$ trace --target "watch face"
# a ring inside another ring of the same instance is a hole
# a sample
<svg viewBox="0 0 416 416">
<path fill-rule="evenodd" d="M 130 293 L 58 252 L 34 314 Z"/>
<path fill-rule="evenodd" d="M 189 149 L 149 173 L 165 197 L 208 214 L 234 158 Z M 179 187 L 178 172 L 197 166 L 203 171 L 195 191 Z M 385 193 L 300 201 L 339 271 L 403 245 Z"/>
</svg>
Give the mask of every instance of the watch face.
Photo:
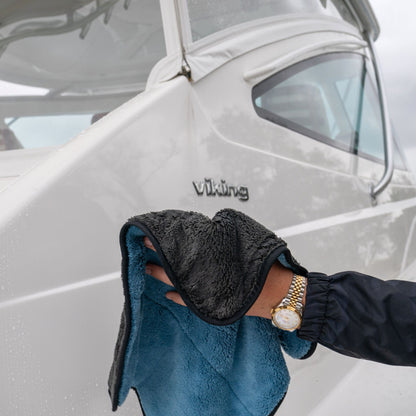
<svg viewBox="0 0 416 416">
<path fill-rule="evenodd" d="M 280 308 L 275 312 L 273 316 L 273 320 L 276 326 L 284 330 L 293 331 L 299 327 L 301 322 L 301 318 L 297 312 L 291 309 L 284 308 Z"/>
</svg>

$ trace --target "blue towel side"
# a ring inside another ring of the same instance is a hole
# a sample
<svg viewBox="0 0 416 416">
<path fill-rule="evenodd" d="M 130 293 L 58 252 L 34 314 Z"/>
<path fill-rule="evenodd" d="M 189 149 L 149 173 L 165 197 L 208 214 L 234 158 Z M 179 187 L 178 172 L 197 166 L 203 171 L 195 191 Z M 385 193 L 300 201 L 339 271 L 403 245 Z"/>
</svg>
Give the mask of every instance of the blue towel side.
<svg viewBox="0 0 416 416">
<path fill-rule="evenodd" d="M 147 416 L 160 416 L 231 415 L 248 416 L 269 415 L 284 396 L 289 384 L 289 374 L 282 354 L 281 345 L 292 356 L 299 359 L 309 351 L 311 344 L 298 338 L 295 333 L 286 333 L 272 326 L 269 320 L 255 317 L 245 317 L 229 326 L 214 326 L 199 319 L 187 308 L 167 300 L 164 294 L 172 288 L 145 274 L 146 261 L 158 262 L 157 256 L 143 245 L 143 231 L 132 225 L 126 235 L 129 262 L 127 275 L 131 309 L 131 329 L 125 355 L 119 398 L 119 406 L 123 403 L 130 389 L 135 388 Z"/>
</svg>

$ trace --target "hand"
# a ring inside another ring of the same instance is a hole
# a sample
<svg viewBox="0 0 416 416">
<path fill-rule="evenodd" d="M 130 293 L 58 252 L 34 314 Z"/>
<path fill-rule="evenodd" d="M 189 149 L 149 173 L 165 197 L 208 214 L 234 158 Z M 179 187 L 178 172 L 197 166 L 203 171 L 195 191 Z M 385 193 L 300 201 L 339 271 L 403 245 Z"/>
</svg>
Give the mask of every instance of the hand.
<svg viewBox="0 0 416 416">
<path fill-rule="evenodd" d="M 246 315 L 251 316 L 256 316 L 271 319 L 271 309 L 282 301 L 288 292 L 293 276 L 293 272 L 276 262 L 272 266 L 268 274 L 263 288 L 257 300 L 247 312 Z M 163 282 L 173 287 L 172 283 L 162 267 L 148 263 L 146 266 L 146 273 Z M 176 291 L 170 291 L 166 293 L 166 297 L 174 302 L 183 306 L 186 306 L 181 297 Z M 155 251 L 155 249 L 148 237 L 144 237 L 144 245 L 149 248 Z M 303 300 L 303 304 L 305 304 L 306 289 Z"/>
</svg>

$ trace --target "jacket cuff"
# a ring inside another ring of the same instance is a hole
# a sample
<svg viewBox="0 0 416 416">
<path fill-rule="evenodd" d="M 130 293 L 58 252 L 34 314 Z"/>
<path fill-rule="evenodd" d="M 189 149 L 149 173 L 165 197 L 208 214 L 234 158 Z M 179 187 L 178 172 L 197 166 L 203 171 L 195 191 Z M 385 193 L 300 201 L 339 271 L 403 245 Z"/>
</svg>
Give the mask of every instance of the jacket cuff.
<svg viewBox="0 0 416 416">
<path fill-rule="evenodd" d="M 305 307 L 301 326 L 298 331 L 298 336 L 303 339 L 313 342 L 318 342 L 326 318 L 330 281 L 330 277 L 324 274 L 318 273 L 309 273 L 307 277 L 307 286 Z"/>
</svg>

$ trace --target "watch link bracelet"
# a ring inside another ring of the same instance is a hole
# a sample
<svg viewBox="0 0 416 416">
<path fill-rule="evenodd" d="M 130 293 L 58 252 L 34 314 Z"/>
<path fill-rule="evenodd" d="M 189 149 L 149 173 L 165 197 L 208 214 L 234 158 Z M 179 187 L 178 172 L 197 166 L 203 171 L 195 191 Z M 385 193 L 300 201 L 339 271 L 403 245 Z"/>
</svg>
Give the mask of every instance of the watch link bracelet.
<svg viewBox="0 0 416 416">
<path fill-rule="evenodd" d="M 281 303 L 271 309 L 272 320 L 272 324 L 280 329 L 292 332 L 300 327 L 302 319 L 303 309 L 302 301 L 306 285 L 306 278 L 302 276 L 294 274 L 288 293 Z"/>
</svg>

